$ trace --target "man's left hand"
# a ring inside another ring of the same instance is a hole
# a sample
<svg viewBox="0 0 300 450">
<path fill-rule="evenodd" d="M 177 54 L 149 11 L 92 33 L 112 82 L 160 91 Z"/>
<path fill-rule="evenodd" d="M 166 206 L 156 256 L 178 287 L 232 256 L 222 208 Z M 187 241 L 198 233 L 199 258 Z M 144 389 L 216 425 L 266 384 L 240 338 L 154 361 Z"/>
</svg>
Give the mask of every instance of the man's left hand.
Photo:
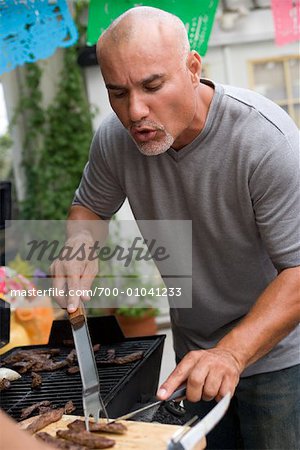
<svg viewBox="0 0 300 450">
<path fill-rule="evenodd" d="M 187 399 L 192 402 L 196 402 L 201 399 L 207 401 L 214 399 L 219 401 L 229 392 L 233 395 L 243 369 L 240 365 L 239 361 L 228 351 L 220 348 L 213 348 L 208 350 L 200 350 L 190 351 L 181 361 L 165 382 L 161 386 L 158 391 L 157 395 L 159 399 L 164 400 L 168 398 L 174 391 L 179 386 L 187 380 Z"/>
</svg>

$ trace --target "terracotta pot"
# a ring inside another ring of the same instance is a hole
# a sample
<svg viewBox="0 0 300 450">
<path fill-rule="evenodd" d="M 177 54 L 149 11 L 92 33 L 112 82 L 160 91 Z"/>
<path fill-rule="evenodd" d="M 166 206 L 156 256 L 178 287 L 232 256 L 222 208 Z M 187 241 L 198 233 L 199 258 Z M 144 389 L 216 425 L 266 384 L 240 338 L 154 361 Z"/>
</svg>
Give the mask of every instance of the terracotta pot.
<svg viewBox="0 0 300 450">
<path fill-rule="evenodd" d="M 123 332 L 126 337 L 135 337 L 152 335 L 156 334 L 157 330 L 157 325 L 154 316 L 150 316 L 146 315 L 142 317 L 130 317 L 122 315 L 116 314 L 116 317 Z"/>
</svg>

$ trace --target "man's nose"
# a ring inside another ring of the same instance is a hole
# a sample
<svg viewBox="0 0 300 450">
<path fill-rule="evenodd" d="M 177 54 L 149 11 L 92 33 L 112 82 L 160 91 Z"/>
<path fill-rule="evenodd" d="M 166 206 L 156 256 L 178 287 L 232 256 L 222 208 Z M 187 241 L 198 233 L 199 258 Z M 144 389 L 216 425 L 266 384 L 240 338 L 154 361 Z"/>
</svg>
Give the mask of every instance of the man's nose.
<svg viewBox="0 0 300 450">
<path fill-rule="evenodd" d="M 143 98 L 144 97 L 136 94 L 132 94 L 130 97 L 129 102 L 129 117 L 132 122 L 136 122 L 144 119 L 148 117 L 149 112 L 149 108 L 147 104 Z"/>
</svg>

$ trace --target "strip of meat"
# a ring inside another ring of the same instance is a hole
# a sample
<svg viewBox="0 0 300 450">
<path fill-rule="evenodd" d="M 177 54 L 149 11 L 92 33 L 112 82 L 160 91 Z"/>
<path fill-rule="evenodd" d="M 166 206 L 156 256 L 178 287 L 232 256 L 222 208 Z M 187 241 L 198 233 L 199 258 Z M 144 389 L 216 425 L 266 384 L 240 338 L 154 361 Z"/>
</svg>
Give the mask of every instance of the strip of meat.
<svg viewBox="0 0 300 450">
<path fill-rule="evenodd" d="M 37 372 L 46 371 L 53 371 L 58 370 L 67 366 L 68 366 L 68 362 L 66 360 L 55 362 L 54 362 L 51 360 L 49 360 L 42 364 L 34 364 L 31 369 Z"/>
<path fill-rule="evenodd" d="M 0 382 L 0 391 L 3 391 L 9 389 L 11 385 L 11 382 L 5 378 L 3 378 Z"/>
<path fill-rule="evenodd" d="M 21 410 L 21 416 L 20 414 L 21 419 L 25 419 L 29 417 L 35 410 L 40 408 L 41 407 L 49 407 L 51 403 L 51 402 L 46 400 L 44 401 L 38 402 L 31 405 Z"/>
<path fill-rule="evenodd" d="M 42 414 L 51 410 L 52 409 L 51 406 L 42 406 L 38 408 L 39 415 L 40 414 Z"/>
<path fill-rule="evenodd" d="M 71 366 L 73 367 L 69 367 L 67 370 L 67 374 L 71 375 L 74 374 L 79 373 L 80 371 L 80 370 L 79 366 Z"/>
<path fill-rule="evenodd" d="M 127 430 L 127 427 L 123 424 L 119 422 L 108 423 L 104 422 L 97 423 L 90 421 L 89 422 L 89 428 L 90 432 L 102 432 L 116 434 L 125 434 Z M 72 431 L 77 432 L 85 431 L 86 429 L 85 422 L 81 420 L 78 419 L 68 424 L 68 428 Z"/>
<path fill-rule="evenodd" d="M 47 443 L 58 449 L 73 450 L 86 450 L 87 448 L 77 444 L 75 444 L 71 442 L 64 439 L 55 438 L 48 433 L 44 432 L 40 432 L 35 435 L 35 436 Z"/>
<path fill-rule="evenodd" d="M 31 386 L 32 389 L 40 389 L 42 384 L 42 379 L 41 375 L 38 374 L 34 372 L 32 372 L 31 375 L 32 379 Z"/>
<path fill-rule="evenodd" d="M 48 357 L 52 356 L 57 355 L 60 353 L 60 349 L 32 349 L 30 350 L 19 350 L 14 352 L 3 360 L 3 362 L 10 365 L 14 363 L 31 359 L 40 355 L 49 355 Z"/>
<path fill-rule="evenodd" d="M 107 360 L 110 361 L 114 360 L 116 356 L 115 355 L 115 349 L 108 349 L 107 352 Z"/>
<path fill-rule="evenodd" d="M 23 374 L 28 372 L 32 367 L 34 363 L 32 362 L 34 361 L 19 361 L 11 365 L 17 369 L 18 373 Z"/>
<path fill-rule="evenodd" d="M 63 414 L 70 414 L 76 409 L 72 401 L 68 401 L 64 407 L 56 409 L 52 409 L 43 413 L 36 417 L 34 419 L 28 426 L 26 429 L 28 431 L 32 434 L 42 429 L 48 425 L 57 421 L 60 420 Z M 38 405 L 41 406 L 49 406 L 47 405 Z"/>
<path fill-rule="evenodd" d="M 110 359 L 97 361 L 97 365 L 101 366 L 102 365 L 122 365 L 140 360 L 143 356 L 143 351 L 138 351 L 127 355 L 126 355 L 122 357 L 115 357 L 114 359 L 108 360 Z"/>
<path fill-rule="evenodd" d="M 69 365 L 71 365 L 75 363 L 76 360 L 77 362 L 77 357 L 76 350 L 74 349 L 72 349 L 70 353 L 67 355 L 66 360 L 67 361 Z"/>
<path fill-rule="evenodd" d="M 71 400 L 67 402 L 64 407 L 64 413 L 67 414 L 71 414 L 76 408 Z"/>
<path fill-rule="evenodd" d="M 56 434 L 58 437 L 69 440 L 72 442 L 94 449 L 101 449 L 110 448 L 115 445 L 115 441 L 111 439 L 106 438 L 102 436 L 98 436 L 89 432 L 85 431 L 79 433 L 68 430 L 58 430 Z"/>
<path fill-rule="evenodd" d="M 37 433 L 35 432 L 39 431 L 48 425 L 55 422 L 59 421 L 62 417 L 65 411 L 65 408 L 60 408 L 58 409 L 53 409 L 36 417 L 27 427 L 26 430 L 32 434 Z"/>
</svg>

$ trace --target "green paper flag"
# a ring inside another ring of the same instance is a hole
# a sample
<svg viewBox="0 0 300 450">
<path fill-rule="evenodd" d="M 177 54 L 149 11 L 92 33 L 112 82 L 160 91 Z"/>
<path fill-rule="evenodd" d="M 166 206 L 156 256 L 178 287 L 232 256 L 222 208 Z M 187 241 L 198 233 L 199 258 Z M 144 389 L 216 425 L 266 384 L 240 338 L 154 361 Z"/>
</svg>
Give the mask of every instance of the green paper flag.
<svg viewBox="0 0 300 450">
<path fill-rule="evenodd" d="M 88 45 L 94 45 L 102 33 L 111 23 L 117 17 L 127 10 L 135 6 L 149 6 L 156 7 L 177 15 L 185 24 L 188 34 L 191 48 L 199 52 L 200 56 L 204 56 L 207 50 L 208 41 L 214 20 L 215 14 L 219 0 L 153 0 L 137 2 L 133 0 L 90 0 L 89 9 L 88 29 L 87 33 L 88 39 Z"/>
</svg>

